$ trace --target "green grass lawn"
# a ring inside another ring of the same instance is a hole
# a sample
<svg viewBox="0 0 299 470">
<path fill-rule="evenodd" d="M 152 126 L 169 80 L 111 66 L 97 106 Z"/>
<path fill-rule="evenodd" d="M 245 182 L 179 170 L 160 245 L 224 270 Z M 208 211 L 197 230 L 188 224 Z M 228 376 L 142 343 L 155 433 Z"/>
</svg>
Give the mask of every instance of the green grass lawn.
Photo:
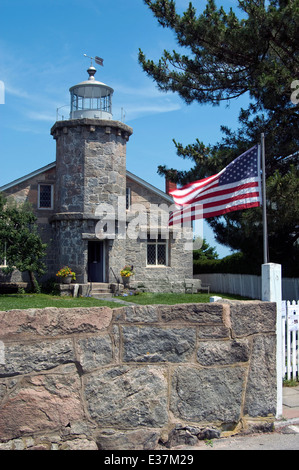
<svg viewBox="0 0 299 470">
<path fill-rule="evenodd" d="M 246 298 L 235 295 L 223 294 L 210 293 L 210 294 L 205 293 L 187 294 L 165 293 L 141 293 L 137 295 L 129 295 L 126 297 L 119 297 L 119 298 L 128 302 L 132 302 L 140 305 L 161 304 L 166 304 L 170 305 L 184 303 L 210 303 L 210 297 L 214 296 L 225 297 L 226 299 L 243 300 L 250 300 Z"/>
<path fill-rule="evenodd" d="M 4 311 L 16 309 L 42 308 L 49 307 L 65 308 L 80 307 L 108 306 L 115 308 L 121 306 L 121 305 L 114 302 L 100 300 L 89 297 L 79 297 L 75 298 L 68 296 L 59 296 L 44 294 L 8 294 L 6 295 L 0 295 L 0 311 Z"/>
<path fill-rule="evenodd" d="M 121 307 L 123 304 L 106 300 L 101 300 L 89 297 L 79 297 L 75 298 L 67 296 L 59 296 L 44 294 L 6 294 L 0 296 L 0 311 L 4 311 L 16 309 L 42 308 L 49 307 L 65 308 L 103 306 L 108 306 L 112 308 Z M 166 304 L 170 305 L 182 303 L 208 303 L 211 296 L 218 295 L 230 299 L 234 299 L 249 300 L 238 296 L 226 295 L 212 293 L 208 294 L 204 293 L 192 294 L 158 293 L 141 293 L 137 295 L 129 295 L 126 297 L 121 296 L 115 299 L 135 303 L 140 305 L 161 304 Z"/>
</svg>

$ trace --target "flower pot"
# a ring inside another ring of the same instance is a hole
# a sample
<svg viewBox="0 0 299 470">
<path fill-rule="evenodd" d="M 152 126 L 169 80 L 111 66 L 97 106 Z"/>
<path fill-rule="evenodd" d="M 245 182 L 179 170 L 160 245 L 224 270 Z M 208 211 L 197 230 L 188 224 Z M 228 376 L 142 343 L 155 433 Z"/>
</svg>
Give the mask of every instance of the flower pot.
<svg viewBox="0 0 299 470">
<path fill-rule="evenodd" d="M 65 284 L 70 284 L 72 281 L 72 276 L 68 276 L 66 277 L 62 277 L 61 280 L 62 278 L 62 283 Z"/>
<path fill-rule="evenodd" d="M 122 278 L 123 282 L 125 288 L 129 287 L 130 279 L 130 277 L 124 277 Z"/>
</svg>

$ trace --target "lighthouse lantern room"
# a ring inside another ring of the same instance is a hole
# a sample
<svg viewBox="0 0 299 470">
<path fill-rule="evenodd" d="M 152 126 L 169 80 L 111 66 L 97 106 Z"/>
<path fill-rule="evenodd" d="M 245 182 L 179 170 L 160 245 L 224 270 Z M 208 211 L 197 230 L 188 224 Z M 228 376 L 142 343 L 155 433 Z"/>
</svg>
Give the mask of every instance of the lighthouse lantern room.
<svg viewBox="0 0 299 470">
<path fill-rule="evenodd" d="M 71 104 L 70 119 L 78 119 L 87 118 L 108 120 L 112 119 L 112 97 L 114 90 L 110 87 L 103 83 L 95 80 L 96 69 L 91 65 L 87 71 L 89 75 L 88 80 L 82 82 L 70 88 Z"/>
</svg>

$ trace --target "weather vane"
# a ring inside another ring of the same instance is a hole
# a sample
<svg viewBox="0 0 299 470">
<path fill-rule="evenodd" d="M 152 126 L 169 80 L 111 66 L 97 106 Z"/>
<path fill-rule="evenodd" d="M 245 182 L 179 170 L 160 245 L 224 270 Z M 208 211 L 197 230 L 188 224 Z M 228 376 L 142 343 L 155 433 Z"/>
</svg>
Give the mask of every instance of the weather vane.
<svg viewBox="0 0 299 470">
<path fill-rule="evenodd" d="M 103 59 L 97 56 L 93 57 L 95 58 L 89 56 L 86 54 L 84 54 L 84 56 L 89 58 L 90 60 L 91 58 L 91 67 L 93 64 L 92 65 L 92 60 L 93 60 L 99 65 L 103 66 Z"/>
</svg>

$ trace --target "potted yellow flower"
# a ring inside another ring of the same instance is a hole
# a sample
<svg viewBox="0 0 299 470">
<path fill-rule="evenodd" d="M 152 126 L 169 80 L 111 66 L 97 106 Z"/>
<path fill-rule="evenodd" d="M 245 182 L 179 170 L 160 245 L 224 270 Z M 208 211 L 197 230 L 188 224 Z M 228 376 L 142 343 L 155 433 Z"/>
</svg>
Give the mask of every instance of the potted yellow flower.
<svg viewBox="0 0 299 470">
<path fill-rule="evenodd" d="M 65 284 L 69 284 L 73 281 L 71 280 L 76 280 L 76 274 L 67 266 L 66 266 L 62 268 L 56 273 L 56 275 L 59 279 L 60 277 L 61 282 Z"/>
<path fill-rule="evenodd" d="M 129 285 L 130 277 L 134 275 L 133 266 L 127 265 L 120 271 L 125 288 L 126 287 Z"/>
</svg>

